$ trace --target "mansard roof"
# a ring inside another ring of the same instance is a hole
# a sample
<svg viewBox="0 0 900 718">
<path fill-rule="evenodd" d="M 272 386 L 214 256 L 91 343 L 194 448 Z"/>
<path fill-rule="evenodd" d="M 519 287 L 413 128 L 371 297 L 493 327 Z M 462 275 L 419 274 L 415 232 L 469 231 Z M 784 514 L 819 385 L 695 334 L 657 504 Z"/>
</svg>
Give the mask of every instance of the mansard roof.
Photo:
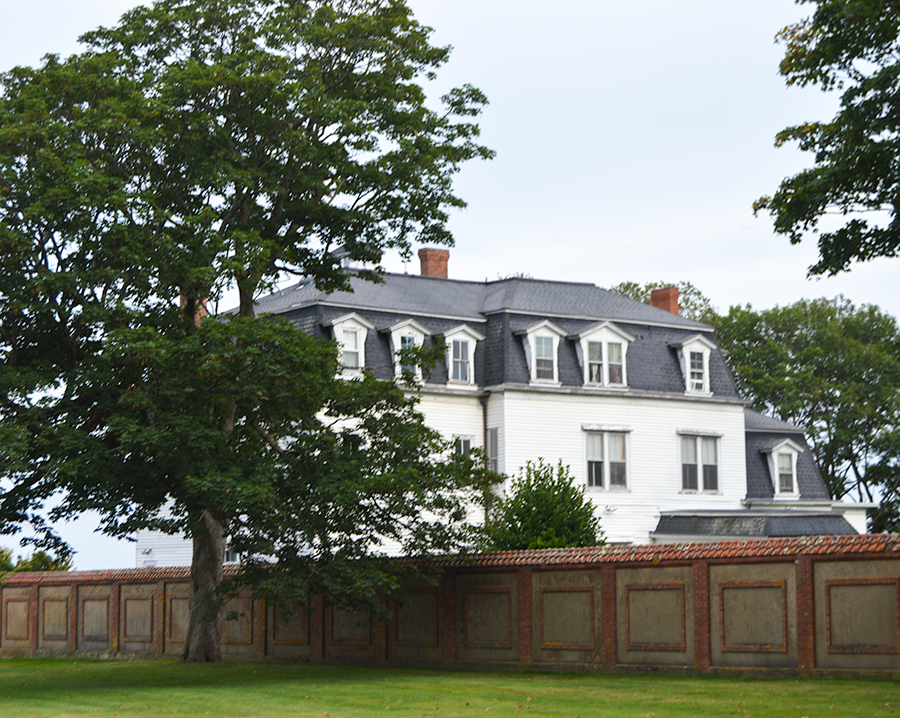
<svg viewBox="0 0 900 718">
<path fill-rule="evenodd" d="M 257 313 L 281 314 L 295 308 L 318 304 L 429 316 L 462 318 L 483 321 L 490 315 L 503 312 L 544 317 L 614 321 L 688 329 L 703 332 L 712 332 L 709 326 L 614 293 L 591 284 L 517 278 L 480 282 L 465 281 L 426 276 L 386 273 L 383 283 L 378 284 L 350 277 L 352 292 L 336 292 L 329 294 L 316 288 L 311 281 L 305 279 L 287 288 L 258 300 Z"/>
</svg>

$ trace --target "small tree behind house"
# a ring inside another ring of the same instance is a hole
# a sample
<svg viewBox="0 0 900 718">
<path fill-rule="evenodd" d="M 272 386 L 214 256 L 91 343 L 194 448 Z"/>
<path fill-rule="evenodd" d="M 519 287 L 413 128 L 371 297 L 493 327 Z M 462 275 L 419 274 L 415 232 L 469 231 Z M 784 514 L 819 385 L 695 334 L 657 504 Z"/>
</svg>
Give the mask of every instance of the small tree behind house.
<svg viewBox="0 0 900 718">
<path fill-rule="evenodd" d="M 575 486 L 569 468 L 560 461 L 555 467 L 541 459 L 536 462 L 528 462 L 511 485 L 508 495 L 496 505 L 492 513 L 494 517 L 487 529 L 489 549 L 508 550 L 600 545 L 604 542 L 599 520 L 590 501 L 584 497 L 584 486 Z"/>
</svg>

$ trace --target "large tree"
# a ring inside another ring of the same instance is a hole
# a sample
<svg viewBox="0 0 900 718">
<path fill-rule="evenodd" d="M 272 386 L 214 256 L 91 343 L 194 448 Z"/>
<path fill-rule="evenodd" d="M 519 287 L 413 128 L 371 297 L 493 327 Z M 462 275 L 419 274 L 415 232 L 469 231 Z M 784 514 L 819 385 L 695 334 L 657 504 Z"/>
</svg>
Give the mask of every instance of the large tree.
<svg viewBox="0 0 900 718">
<path fill-rule="evenodd" d="M 819 259 L 810 269 L 811 274 L 834 274 L 848 269 L 851 262 L 896 256 L 900 245 L 900 175 L 895 171 L 900 157 L 900 58 L 900 4 L 884 0 L 796 0 L 816 6 L 811 17 L 783 29 L 777 37 L 786 47 L 780 70 L 788 85 L 818 86 L 827 91 L 841 91 L 840 107 L 832 119 L 825 121 L 807 121 L 779 132 L 775 146 L 796 141 L 801 150 L 814 153 L 814 166 L 784 180 L 774 195 L 755 202 L 754 211 L 765 209 L 772 215 L 776 232 L 787 235 L 794 244 L 810 233 L 818 235 Z"/>
<path fill-rule="evenodd" d="M 737 383 L 753 408 L 804 428 L 832 497 L 882 503 L 880 508 L 870 515 L 874 531 L 898 526 L 891 517 L 900 498 L 900 444 L 897 429 L 900 421 L 900 334 L 895 319 L 872 306 L 857 307 L 841 297 L 833 300 L 803 300 L 788 306 L 756 311 L 748 307 L 734 307 L 715 321 L 716 337 L 727 353 Z"/>
<path fill-rule="evenodd" d="M 40 510 L 51 495 L 59 500 L 52 519 L 98 509 L 107 533 L 124 536 L 142 527 L 187 532 L 193 542 L 190 630 L 184 653 L 187 660 L 218 659 L 221 619 L 208 619 L 219 593 L 226 536 L 248 559 L 242 579 L 301 600 L 319 590 L 340 602 L 372 605 L 377 592 L 395 586 L 397 576 L 377 557 L 378 541 L 395 539 L 411 550 L 454 547 L 470 463 L 435 461 L 442 445 L 400 391 L 370 379 L 340 383 L 335 352 L 286 323 L 255 318 L 254 299 L 286 273 L 305 275 L 327 290 L 347 287 L 343 257 L 368 264 L 361 276 L 377 281 L 383 251 L 409 253 L 411 242 L 448 243 L 447 211 L 465 204 L 453 193 L 450 180 L 462 161 L 492 156 L 477 140 L 476 116 L 486 99 L 468 85 L 445 95 L 443 111 L 430 108 L 422 84 L 448 57 L 449 48 L 433 47 L 403 0 L 163 0 L 127 13 L 117 26 L 85 34 L 86 52 L 64 60 L 49 56 L 39 69 L 17 68 L 0 77 L 0 403 L 0 530 L 10 532 L 29 522 L 42 528 L 40 546 L 58 544 Z M 236 286 L 239 306 L 233 315 L 203 319 L 229 286 Z"/>
</svg>

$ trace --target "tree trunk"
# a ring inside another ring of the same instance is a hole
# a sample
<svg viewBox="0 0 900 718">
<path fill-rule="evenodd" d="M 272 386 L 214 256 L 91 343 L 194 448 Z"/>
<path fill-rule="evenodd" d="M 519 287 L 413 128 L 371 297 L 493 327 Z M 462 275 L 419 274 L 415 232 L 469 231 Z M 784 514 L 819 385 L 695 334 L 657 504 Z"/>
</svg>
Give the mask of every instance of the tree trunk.
<svg viewBox="0 0 900 718">
<path fill-rule="evenodd" d="M 222 612 L 218 610 L 211 614 L 210 610 L 216 598 L 216 590 L 222 581 L 225 544 L 224 525 L 207 510 L 203 510 L 198 524 L 193 533 L 192 544 L 193 548 L 189 605 L 189 624 L 181 660 L 187 662 L 216 662 L 221 660 L 220 646 L 223 623 Z"/>
</svg>

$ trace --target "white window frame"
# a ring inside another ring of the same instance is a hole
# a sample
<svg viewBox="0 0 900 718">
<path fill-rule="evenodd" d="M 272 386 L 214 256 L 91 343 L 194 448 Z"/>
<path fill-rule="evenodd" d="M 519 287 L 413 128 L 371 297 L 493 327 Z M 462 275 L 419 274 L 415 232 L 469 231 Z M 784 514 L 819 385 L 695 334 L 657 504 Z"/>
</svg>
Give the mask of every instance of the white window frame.
<svg viewBox="0 0 900 718">
<path fill-rule="evenodd" d="M 356 313 L 352 313 L 337 318 L 330 323 L 334 339 L 338 345 L 342 368 L 341 372 L 343 376 L 351 377 L 358 376 L 366 364 L 365 346 L 368 332 L 376 328 L 373 324 Z M 344 339 L 344 332 L 355 332 L 357 337 L 358 367 L 343 367 Z"/>
<path fill-rule="evenodd" d="M 582 378 L 585 386 L 612 388 L 628 388 L 627 371 L 627 350 L 631 342 L 637 338 L 621 329 L 611 322 L 604 322 L 593 326 L 572 337 L 577 340 L 576 350 L 583 374 Z M 609 348 L 609 344 L 620 344 L 622 352 L 622 382 L 611 382 Z M 601 369 L 600 381 L 592 380 L 590 369 L 590 346 L 593 343 L 601 345 Z"/>
<path fill-rule="evenodd" d="M 630 427 L 597 425 L 583 425 L 585 484 L 588 491 L 626 492 L 631 491 L 630 448 Z M 624 485 L 611 485 L 611 478 L 610 440 L 611 436 L 621 437 L 623 443 L 624 461 L 615 463 L 624 463 L 625 475 Z M 599 483 L 591 484 L 591 472 L 590 463 L 595 460 L 590 457 L 589 436 L 599 436 L 602 449 L 602 468 Z"/>
<path fill-rule="evenodd" d="M 448 331 L 443 334 L 446 344 L 446 363 L 448 375 L 447 385 L 457 388 L 475 388 L 476 379 L 475 375 L 474 358 L 477 342 L 484 340 L 484 336 L 466 325 L 462 325 Z M 464 360 L 467 364 L 468 374 L 466 380 L 453 378 L 454 360 L 453 345 L 454 341 L 466 342 L 466 356 Z"/>
<path fill-rule="evenodd" d="M 693 395 L 711 395 L 710 380 L 710 357 L 712 350 L 716 349 L 717 345 L 705 336 L 698 334 L 674 346 L 678 350 L 679 360 L 685 383 L 685 393 Z M 692 353 L 702 355 L 702 377 L 699 383 L 692 375 Z"/>
<path fill-rule="evenodd" d="M 475 448 L 474 437 L 467 435 L 458 435 L 454 437 L 453 446 L 453 452 L 456 454 L 460 454 L 464 456 L 469 457 L 473 448 Z"/>
<path fill-rule="evenodd" d="M 426 336 L 431 336 L 431 331 L 414 319 L 409 319 L 390 326 L 390 342 L 395 378 L 402 378 L 403 368 L 401 364 L 400 353 L 404 338 L 411 339 L 415 347 L 422 347 Z M 420 381 L 422 377 L 421 366 L 416 364 L 413 372 L 415 380 Z"/>
<path fill-rule="evenodd" d="M 517 333 L 522 336 L 527 364 L 531 383 L 542 385 L 559 385 L 559 350 L 560 338 L 566 336 L 565 332 L 550 320 L 545 320 Z M 551 343 L 552 377 L 538 377 L 538 366 L 537 345 L 539 336 L 545 342 L 548 338 Z"/>
<path fill-rule="evenodd" d="M 799 456 L 805 449 L 793 440 L 787 438 L 761 451 L 767 455 L 767 462 L 773 489 L 773 494 L 775 499 L 795 500 L 799 499 L 800 495 L 798 483 L 797 465 Z M 791 491 L 781 491 L 780 481 L 779 456 L 790 456 L 793 486 Z"/>
<path fill-rule="evenodd" d="M 679 477 L 679 493 L 702 494 L 711 494 L 716 495 L 722 493 L 722 475 L 721 434 L 712 432 L 692 431 L 678 431 Z M 703 457 L 703 447 L 704 441 L 714 441 L 716 459 L 715 464 L 705 464 Z M 685 487 L 684 472 L 684 467 L 689 465 L 695 466 L 696 472 L 697 488 Z M 716 488 L 708 488 L 704 468 L 706 466 L 716 466 Z M 695 459 L 690 462 L 686 460 L 685 442 L 693 442 Z"/>
</svg>

